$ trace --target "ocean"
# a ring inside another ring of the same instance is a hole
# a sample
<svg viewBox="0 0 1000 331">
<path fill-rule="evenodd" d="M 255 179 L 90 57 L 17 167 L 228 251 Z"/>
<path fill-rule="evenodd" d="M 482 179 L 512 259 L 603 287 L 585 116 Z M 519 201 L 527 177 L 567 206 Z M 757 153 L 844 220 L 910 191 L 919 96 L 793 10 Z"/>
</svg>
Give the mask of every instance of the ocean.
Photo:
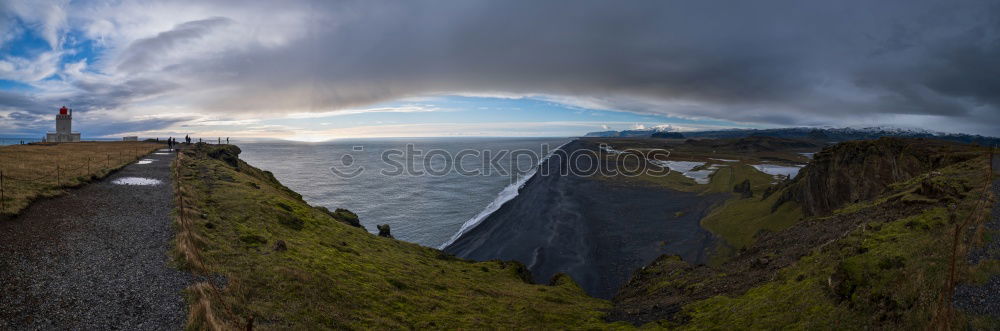
<svg viewBox="0 0 1000 331">
<path fill-rule="evenodd" d="M 533 173 L 542 158 L 573 138 L 464 138 L 355 139 L 316 143 L 277 141 L 236 143 L 242 149 L 241 158 L 259 168 L 270 171 L 285 185 L 299 193 L 311 204 L 331 209 L 346 208 L 358 214 L 362 225 L 369 231 L 375 233 L 377 224 L 389 224 L 394 238 L 430 247 L 438 248 L 454 239 L 460 231 L 467 231 L 506 201 L 516 196 L 518 187 Z"/>
</svg>

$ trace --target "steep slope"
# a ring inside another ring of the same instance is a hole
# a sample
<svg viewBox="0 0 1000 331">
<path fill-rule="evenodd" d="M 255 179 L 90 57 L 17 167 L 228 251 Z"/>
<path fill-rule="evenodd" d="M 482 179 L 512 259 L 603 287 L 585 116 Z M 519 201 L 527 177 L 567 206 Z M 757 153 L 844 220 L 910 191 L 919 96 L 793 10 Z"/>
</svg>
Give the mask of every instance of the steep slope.
<svg viewBox="0 0 1000 331">
<path fill-rule="evenodd" d="M 538 329 L 575 327 L 614 328 L 600 319 L 609 302 L 589 297 L 568 277 L 558 277 L 551 286 L 528 284 L 525 266 L 514 262 L 475 262 L 457 259 L 437 250 L 370 234 L 352 224 L 351 214 L 343 210 L 332 212 L 310 206 L 266 172 L 255 168 L 238 159 L 239 150 L 232 146 L 212 146 L 199 144 L 197 148 L 184 152 L 174 166 L 178 199 L 178 233 L 176 251 L 184 266 L 200 273 L 218 276 L 215 282 L 197 284 L 189 289 L 191 308 L 188 327 L 220 329 L 244 328 L 251 324 L 257 327 L 289 329 L 359 328 L 392 329 L 414 328 L 465 329 L 493 328 Z"/>
<path fill-rule="evenodd" d="M 861 328 L 874 326 L 892 328 L 922 328 L 934 321 L 950 304 L 942 296 L 947 283 L 953 228 L 958 221 L 972 216 L 988 175 L 988 164 L 982 150 L 962 145 L 883 139 L 864 143 L 872 146 L 850 146 L 827 149 L 818 158 L 841 160 L 867 155 L 854 160 L 871 168 L 864 171 L 875 174 L 895 174 L 897 181 L 877 185 L 848 181 L 843 185 L 871 185 L 856 203 L 831 200 L 818 207 L 810 200 L 802 200 L 802 207 L 824 212 L 801 220 L 780 230 L 758 232 L 751 244 L 718 266 L 695 266 L 676 257 L 664 256 L 635 275 L 615 298 L 610 319 L 695 329 L 737 325 L 752 328 L 814 328 L 818 327 Z M 776 194 L 803 187 L 802 181 L 833 182 L 852 170 L 815 166 L 813 175 L 801 176 Z M 773 203 L 765 198 L 756 202 L 769 207 Z M 830 162 L 852 167 L 852 162 Z M 872 180 L 886 178 L 871 175 Z"/>
<path fill-rule="evenodd" d="M 891 184 L 909 179 L 920 174 L 981 155 L 975 147 L 925 139 L 880 138 L 876 140 L 847 142 L 832 146 L 815 155 L 814 160 L 804 168 L 776 204 L 775 209 L 781 204 L 790 200 L 798 202 L 806 215 L 824 215 L 846 204 L 871 199 L 885 192 Z"/>
</svg>

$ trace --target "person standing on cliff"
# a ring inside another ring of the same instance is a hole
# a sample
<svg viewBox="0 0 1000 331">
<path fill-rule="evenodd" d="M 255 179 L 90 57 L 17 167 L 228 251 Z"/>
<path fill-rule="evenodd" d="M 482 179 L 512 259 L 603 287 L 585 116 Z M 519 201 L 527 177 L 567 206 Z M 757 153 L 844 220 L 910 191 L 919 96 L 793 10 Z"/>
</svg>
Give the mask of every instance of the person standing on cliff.
<svg viewBox="0 0 1000 331">
<path fill-rule="evenodd" d="M 191 143 L 191 139 L 190 139 L 189 135 L 185 135 L 185 138 L 186 144 L 190 144 Z"/>
</svg>

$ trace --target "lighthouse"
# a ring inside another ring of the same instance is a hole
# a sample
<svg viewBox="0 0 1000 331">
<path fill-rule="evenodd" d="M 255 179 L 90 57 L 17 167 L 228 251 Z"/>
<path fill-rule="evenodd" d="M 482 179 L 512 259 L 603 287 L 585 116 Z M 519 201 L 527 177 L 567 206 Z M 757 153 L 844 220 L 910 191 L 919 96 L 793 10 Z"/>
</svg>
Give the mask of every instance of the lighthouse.
<svg viewBox="0 0 1000 331">
<path fill-rule="evenodd" d="M 76 132 L 72 132 L 72 110 L 64 106 L 59 109 L 59 113 L 56 117 L 56 132 L 47 132 L 45 142 L 80 142 L 80 133 Z"/>
</svg>

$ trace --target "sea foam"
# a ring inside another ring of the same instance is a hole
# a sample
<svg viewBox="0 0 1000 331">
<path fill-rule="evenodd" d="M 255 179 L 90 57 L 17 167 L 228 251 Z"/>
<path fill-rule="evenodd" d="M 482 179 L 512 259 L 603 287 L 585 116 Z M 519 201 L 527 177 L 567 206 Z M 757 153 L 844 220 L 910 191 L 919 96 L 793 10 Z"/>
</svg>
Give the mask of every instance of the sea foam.
<svg viewBox="0 0 1000 331">
<path fill-rule="evenodd" d="M 497 197 L 478 214 L 464 223 L 456 233 L 447 241 L 443 244 L 439 246 L 439 249 L 444 249 L 450 245 L 467 232 L 473 229 L 489 216 L 496 211 L 507 202 L 518 196 L 520 190 L 527 182 L 531 178 L 536 174 L 538 168 L 546 161 L 557 151 L 569 143 L 566 143 L 554 149 L 550 153 L 540 160 L 534 168 L 520 177 L 513 183 L 505 187 L 502 191 L 498 193 Z"/>
</svg>

